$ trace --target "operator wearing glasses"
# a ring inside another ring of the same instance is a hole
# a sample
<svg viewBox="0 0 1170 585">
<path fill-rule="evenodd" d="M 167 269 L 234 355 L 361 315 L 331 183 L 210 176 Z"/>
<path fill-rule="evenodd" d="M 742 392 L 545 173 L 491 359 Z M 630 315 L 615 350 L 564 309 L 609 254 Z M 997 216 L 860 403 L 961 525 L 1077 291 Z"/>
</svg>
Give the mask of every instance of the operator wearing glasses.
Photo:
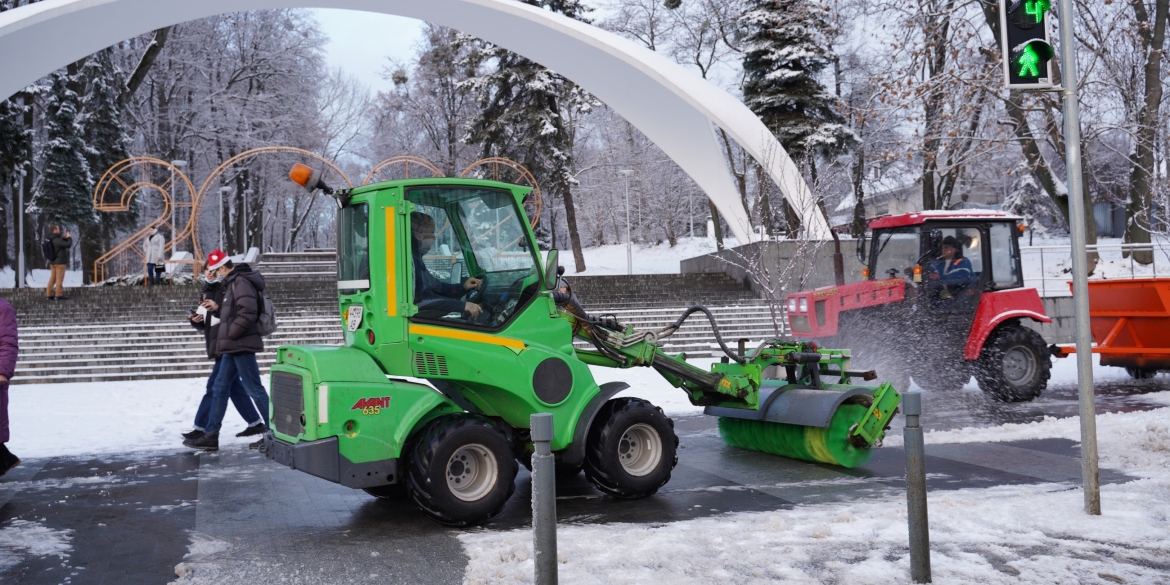
<svg viewBox="0 0 1170 585">
<path fill-rule="evenodd" d="M 484 310 L 479 304 L 458 300 L 468 291 L 479 288 L 481 281 L 476 278 L 469 278 L 462 282 L 462 286 L 443 282 L 430 273 L 424 262 L 423 257 L 431 248 L 435 241 L 435 221 L 430 215 L 419 212 L 411 212 L 411 231 L 414 281 L 414 303 L 419 308 L 418 316 L 425 318 L 436 318 L 452 313 L 468 313 L 472 321 L 477 319 Z"/>
</svg>

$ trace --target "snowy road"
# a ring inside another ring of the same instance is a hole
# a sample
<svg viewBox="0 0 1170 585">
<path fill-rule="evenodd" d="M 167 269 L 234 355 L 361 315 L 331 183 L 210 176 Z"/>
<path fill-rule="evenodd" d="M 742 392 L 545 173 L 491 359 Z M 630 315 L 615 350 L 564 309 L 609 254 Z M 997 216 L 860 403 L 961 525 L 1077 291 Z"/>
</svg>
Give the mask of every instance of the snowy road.
<svg viewBox="0 0 1170 585">
<path fill-rule="evenodd" d="M 185 585 L 237 582 L 346 583 L 530 583 L 528 475 L 517 477 L 517 492 L 504 513 L 481 531 L 455 532 L 429 522 L 409 504 L 384 502 L 269 462 L 234 439 L 220 453 L 198 455 L 173 448 L 201 393 L 200 379 L 159 382 L 21 386 L 13 389 L 14 449 L 27 462 L 0 481 L 0 583 L 164 583 L 175 580 Z M 955 393 L 926 395 L 929 486 L 936 583 L 1009 582 L 1170 583 L 1170 376 L 1134 383 L 1118 370 L 1097 368 L 1098 385 L 1105 516 L 1094 520 L 1081 516 L 1075 417 L 1077 390 L 1060 362 L 1050 388 L 1041 399 L 1027 405 L 1002 405 L 986 400 L 974 385 Z M 683 448 L 671 482 L 655 498 L 623 503 L 600 496 L 580 477 L 559 485 L 562 579 L 565 583 L 622 583 L 907 582 L 905 509 L 898 430 L 862 469 L 845 470 L 723 447 L 709 420 L 649 371 L 616 373 L 675 417 Z M 228 431 L 244 425 L 229 417 Z"/>
</svg>

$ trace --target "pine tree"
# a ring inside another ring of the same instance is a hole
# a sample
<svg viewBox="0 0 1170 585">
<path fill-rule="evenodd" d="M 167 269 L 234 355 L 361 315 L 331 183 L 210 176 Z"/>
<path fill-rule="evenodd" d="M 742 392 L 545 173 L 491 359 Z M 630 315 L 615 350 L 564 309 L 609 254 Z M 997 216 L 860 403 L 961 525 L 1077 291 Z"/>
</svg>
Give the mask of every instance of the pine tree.
<svg viewBox="0 0 1170 585">
<path fill-rule="evenodd" d="M 88 147 L 86 157 L 94 179 L 99 180 L 104 173 L 119 162 L 129 157 L 128 149 L 130 142 L 122 122 L 120 98 L 121 90 L 125 85 L 123 73 L 114 63 L 112 49 L 105 49 L 91 56 L 86 62 L 82 70 L 82 77 L 87 91 L 82 102 L 83 110 L 82 125 L 84 129 L 83 139 Z M 98 221 L 78 225 L 81 244 L 82 267 L 86 282 L 92 280 L 93 262 L 111 247 L 119 232 L 131 230 L 137 225 L 137 201 L 132 199 L 129 212 L 94 214 Z"/>
<path fill-rule="evenodd" d="M 464 87 L 479 96 L 480 112 L 470 125 L 467 142 L 480 145 L 482 157 L 501 156 L 516 160 L 527 167 L 537 178 L 549 200 L 562 199 L 577 273 L 585 270 L 572 191 L 577 182 L 573 172 L 574 129 L 567 118 L 574 112 L 588 112 L 596 101 L 572 82 L 530 60 L 493 45 L 480 42 L 471 53 L 469 60 L 473 66 L 492 65 L 491 70 L 466 82 Z M 527 3 L 583 21 L 589 9 L 576 0 L 523 0 Z M 538 225 L 537 236 L 543 246 L 551 245 L 547 222 Z"/>
<path fill-rule="evenodd" d="M 42 175 L 35 187 L 29 211 L 39 213 L 43 221 L 71 226 L 92 224 L 95 220 L 91 197 L 94 185 L 86 155 L 88 149 L 83 138 L 83 131 L 78 121 L 80 98 L 76 93 L 68 88 L 69 77 L 60 71 L 50 75 L 51 86 L 47 94 L 43 119 L 47 140 L 42 153 Z"/>
<path fill-rule="evenodd" d="M 24 117 L 27 106 L 18 104 L 11 100 L 0 101 L 0 266 L 8 265 L 13 259 L 7 247 L 9 232 L 9 222 L 5 211 L 6 207 L 15 197 L 11 196 L 18 187 L 16 182 L 22 179 L 18 171 L 19 167 L 27 161 L 32 147 L 32 130 L 24 125 Z M 14 217 L 21 217 L 14 205 Z"/>
<path fill-rule="evenodd" d="M 745 79 L 743 90 L 745 104 L 763 120 L 792 158 L 799 160 L 804 159 L 808 153 L 827 154 L 839 153 L 857 140 L 844 124 L 844 120 L 834 109 L 835 97 L 818 82 L 818 75 L 836 59 L 830 43 L 831 30 L 828 22 L 829 12 L 822 0 L 752 0 L 740 21 L 746 32 L 746 48 L 743 61 Z"/>
</svg>

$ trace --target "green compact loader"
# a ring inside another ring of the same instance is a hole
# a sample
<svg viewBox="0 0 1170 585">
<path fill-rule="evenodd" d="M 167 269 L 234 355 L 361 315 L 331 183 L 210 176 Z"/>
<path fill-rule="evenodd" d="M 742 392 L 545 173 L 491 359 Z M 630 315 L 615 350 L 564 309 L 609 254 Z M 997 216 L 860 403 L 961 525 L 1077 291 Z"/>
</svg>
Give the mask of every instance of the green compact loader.
<svg viewBox="0 0 1170 585">
<path fill-rule="evenodd" d="M 345 339 L 343 346 L 281 346 L 271 373 L 272 427 L 265 440 L 266 456 L 292 468 L 384 498 L 410 498 L 433 520 L 456 527 L 480 523 L 500 512 L 513 492 L 518 464 L 528 464 L 533 448 L 528 428 L 531 413 L 552 413 L 556 427 L 552 444 L 559 474 L 581 472 L 598 490 L 617 498 L 649 497 L 668 481 L 677 460 L 673 422 L 647 400 L 614 396 L 629 387 L 623 383 L 596 384 L 589 367 L 652 367 L 710 415 L 719 417 L 719 430 L 727 444 L 795 458 L 850 467 L 863 464 L 883 436 L 902 398 L 891 385 L 852 385 L 851 377 L 873 378 L 873 373 L 849 371 L 849 351 L 818 348 L 814 343 L 772 339 L 753 347 L 728 348 L 708 310 L 692 306 L 674 324 L 659 331 L 638 331 L 611 318 L 590 316 L 557 278 L 557 251 L 549 251 L 543 265 L 522 205 L 531 188 L 494 181 L 450 178 L 407 179 L 333 191 L 305 166 L 297 165 L 289 177 L 308 189 L 331 195 L 339 206 L 337 234 L 339 313 Z M 688 364 L 684 355 L 667 355 L 659 343 L 696 312 L 710 320 L 724 358 L 707 370 Z M 591 350 L 574 349 L 574 338 L 587 340 Z"/>
</svg>

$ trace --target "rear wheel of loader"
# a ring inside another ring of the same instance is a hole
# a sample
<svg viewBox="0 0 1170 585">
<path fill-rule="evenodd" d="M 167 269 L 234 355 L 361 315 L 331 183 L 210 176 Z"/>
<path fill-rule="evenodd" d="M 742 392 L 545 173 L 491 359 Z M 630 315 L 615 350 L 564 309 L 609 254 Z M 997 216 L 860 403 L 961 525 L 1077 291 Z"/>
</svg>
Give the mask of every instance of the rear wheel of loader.
<svg viewBox="0 0 1170 585">
<path fill-rule="evenodd" d="M 399 501 L 407 499 L 409 496 L 405 482 L 401 481 L 399 483 L 388 485 L 369 488 L 363 488 L 363 491 L 374 497 L 391 501 Z"/>
<path fill-rule="evenodd" d="M 616 498 L 635 499 L 650 496 L 669 481 L 671 472 L 677 463 L 678 438 L 673 429 L 673 421 L 659 408 L 644 400 L 635 398 L 619 398 L 608 401 L 599 411 L 587 436 L 584 470 L 588 480 L 601 491 Z"/>
<path fill-rule="evenodd" d="M 976 369 L 975 375 L 983 392 L 994 399 L 1003 402 L 1026 402 L 1037 398 L 1045 387 L 1050 376 L 1051 364 L 1046 346 L 1042 337 L 1034 331 L 1019 325 L 1009 325 L 996 330 L 985 344 Z"/>
<path fill-rule="evenodd" d="M 408 464 L 408 487 L 412 500 L 432 519 L 443 524 L 459 527 L 479 524 L 498 514 L 514 491 L 514 481 L 518 467 L 503 431 L 487 419 L 473 415 L 447 415 L 432 421 L 421 433 Z"/>
<path fill-rule="evenodd" d="M 1149 379 L 1154 377 L 1159 372 L 1155 369 L 1148 369 L 1126 366 L 1125 371 L 1133 378 L 1139 380 Z"/>
</svg>

